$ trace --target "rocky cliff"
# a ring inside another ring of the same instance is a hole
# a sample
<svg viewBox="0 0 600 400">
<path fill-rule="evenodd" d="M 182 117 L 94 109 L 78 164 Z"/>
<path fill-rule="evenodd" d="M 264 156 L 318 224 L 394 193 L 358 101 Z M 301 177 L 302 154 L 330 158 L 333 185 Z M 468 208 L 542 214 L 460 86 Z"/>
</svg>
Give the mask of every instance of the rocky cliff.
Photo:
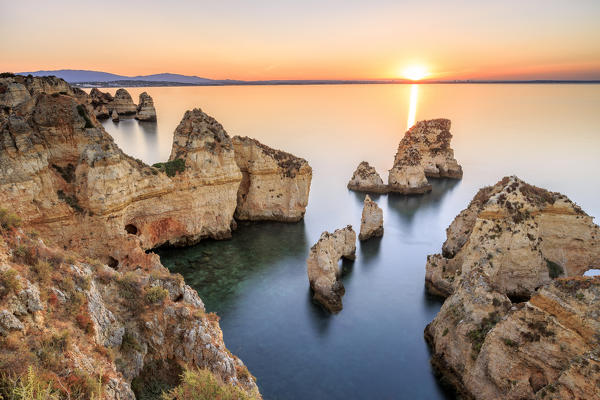
<svg viewBox="0 0 600 400">
<path fill-rule="evenodd" d="M 428 256 L 426 278 L 430 291 L 448 297 L 434 321 L 425 329 L 425 336 L 433 350 L 432 362 L 447 383 L 451 384 L 463 397 L 476 399 L 597 398 L 600 379 L 600 318 L 597 305 L 600 294 L 600 277 L 580 277 L 587 269 L 600 266 L 600 231 L 589 216 L 563 195 L 532 186 L 514 177 L 507 177 L 491 187 L 481 189 L 466 209 L 462 211 L 448 228 L 442 254 Z"/>
<path fill-rule="evenodd" d="M 146 92 L 142 92 L 139 96 L 139 102 L 137 108 L 136 119 L 141 121 L 154 122 L 157 120 L 156 113 L 153 100 L 151 96 Z"/>
<path fill-rule="evenodd" d="M 549 283 L 551 279 L 561 276 L 580 276 L 592 265 L 600 264 L 600 232 L 598 226 L 593 223 L 593 219 L 565 196 L 530 185 L 513 176 L 504 178 L 494 186 L 481 189 L 472 200 L 468 207 L 459 214 L 447 229 L 447 239 L 442 247 L 442 254 L 428 256 L 426 271 L 426 281 L 430 290 L 446 296 L 452 293 L 454 286 L 461 276 L 478 267 L 482 267 L 502 291 L 515 296 L 529 296 L 540 286 Z"/>
<path fill-rule="evenodd" d="M 230 236 L 238 189 L 242 175 L 235 161 L 231 140 L 217 122 L 197 109 L 187 112 L 175 133 L 171 160 L 151 167 L 124 154 L 94 117 L 92 97 L 54 79 L 4 76 L 0 78 L 0 222 L 3 238 L 0 242 L 0 335 L 10 354 L 3 351 L 0 357 L 0 369 L 13 373 L 33 365 L 52 375 L 53 382 L 92 382 L 100 375 L 107 398 L 132 398 L 130 383 L 137 380 L 142 387 L 149 376 L 176 382 L 178 371 L 189 366 L 205 368 L 227 384 L 239 387 L 250 396 L 259 396 L 254 381 L 242 363 L 225 349 L 216 317 L 205 313 L 201 300 L 179 277 L 169 274 L 156 255 L 143 251 L 165 243 L 176 244 L 193 243 L 205 237 L 221 238 Z M 19 216 L 23 231 L 16 230 L 12 213 Z M 173 371 L 174 375 L 162 376 L 167 371 Z"/>
<path fill-rule="evenodd" d="M 419 121 L 406 132 L 398 147 L 393 166 L 389 173 L 388 183 L 390 191 L 408 194 L 415 193 L 422 193 L 432 190 L 427 181 L 426 177 L 437 177 L 458 179 L 462 178 L 462 169 L 454 158 L 454 153 L 450 145 L 451 136 L 450 129 L 451 122 L 447 119 L 436 119 Z"/>
<path fill-rule="evenodd" d="M 346 291 L 340 279 L 340 271 L 338 263 L 341 258 L 345 258 L 351 260 L 355 260 L 356 244 L 356 234 L 350 225 L 348 226 L 342 229 L 337 229 L 333 233 L 323 232 L 318 242 L 311 248 L 307 262 L 307 270 L 310 286 L 314 293 L 313 299 L 321 304 L 331 312 L 339 312 L 342 308 L 342 297 Z"/>
<path fill-rule="evenodd" d="M 243 175 L 242 181 L 238 190 L 235 217 L 240 220 L 270 220 L 292 222 L 298 221 L 303 218 L 308 202 L 312 173 L 312 169 L 305 160 L 285 152 L 273 149 L 251 138 L 235 136 L 232 140 L 235 152 L 235 160 Z"/>
<path fill-rule="evenodd" d="M 383 211 L 367 194 L 364 201 L 361 219 L 361 223 L 359 237 L 359 241 L 367 240 L 373 237 L 379 237 L 383 235 Z"/>
<path fill-rule="evenodd" d="M 158 388 L 165 390 L 178 384 L 182 369 L 204 368 L 228 385 L 253 398 L 260 398 L 254 379 L 242 362 L 228 351 L 224 344 L 216 315 L 207 313 L 197 293 L 184 283 L 180 275 L 170 274 L 164 267 L 155 267 L 151 274 L 139 269 L 117 271 L 101 262 L 48 246 L 33 232 L 26 232 L 9 226 L 5 213 L 0 218 L 4 227 L 0 229 L 0 366 L 3 378 L 0 393 L 7 395 L 11 382 L 6 376 L 26 376 L 29 368 L 42 385 L 60 398 L 85 399 L 89 398 L 120 399 L 148 398 Z"/>
<path fill-rule="evenodd" d="M 207 116 L 198 110 L 186 114 L 175 134 L 172 160 L 153 168 L 124 154 L 96 120 L 89 107 L 70 95 L 38 93 L 31 87 L 30 100 L 2 111 L 0 125 L 3 139 L 0 145 L 0 202 L 22 214 L 26 225 L 34 227 L 54 242 L 109 262 L 141 262 L 132 260 L 131 250 L 137 248 L 141 258 L 146 258 L 141 250 L 153 248 L 164 243 L 189 244 L 206 237 L 221 238 L 230 236 L 241 172 L 235 163 L 231 141 L 224 131 L 213 130 L 214 125 L 206 125 Z M 124 247 L 128 250 L 122 254 L 118 250 Z"/>
<path fill-rule="evenodd" d="M 93 113 L 97 119 L 107 119 L 110 115 L 113 120 L 115 119 L 114 113 L 117 116 L 131 116 L 136 114 L 138 107 L 134 104 L 131 96 L 127 90 L 121 88 L 116 91 L 115 96 L 102 92 L 98 88 L 94 88 L 90 91 L 89 100 L 89 104 L 91 104 Z"/>
</svg>

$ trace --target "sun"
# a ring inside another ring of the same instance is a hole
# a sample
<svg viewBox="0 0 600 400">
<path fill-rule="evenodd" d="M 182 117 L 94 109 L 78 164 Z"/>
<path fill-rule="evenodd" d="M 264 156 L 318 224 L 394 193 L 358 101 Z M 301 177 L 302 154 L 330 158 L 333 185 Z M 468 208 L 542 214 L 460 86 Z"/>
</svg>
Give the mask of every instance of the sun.
<svg viewBox="0 0 600 400">
<path fill-rule="evenodd" d="M 410 80 L 414 81 L 418 81 L 423 79 L 430 75 L 426 67 L 422 65 L 412 65 L 407 67 L 403 71 L 403 77 Z"/>
</svg>

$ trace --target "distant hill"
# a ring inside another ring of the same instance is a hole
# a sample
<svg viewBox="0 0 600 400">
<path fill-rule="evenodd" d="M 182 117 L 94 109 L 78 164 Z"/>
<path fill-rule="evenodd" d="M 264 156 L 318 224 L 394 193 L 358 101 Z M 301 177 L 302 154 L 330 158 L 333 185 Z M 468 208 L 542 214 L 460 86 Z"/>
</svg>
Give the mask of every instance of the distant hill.
<svg viewBox="0 0 600 400">
<path fill-rule="evenodd" d="M 187 84 L 204 84 L 212 82 L 212 79 L 203 78 L 196 76 L 189 76 L 177 74 L 165 73 L 142 76 L 126 76 L 98 71 L 62 69 L 64 70 L 46 70 L 31 72 L 20 72 L 19 75 L 24 75 L 43 76 L 54 75 L 70 83 L 87 82 L 101 82 L 124 81 L 168 82 Z"/>
</svg>

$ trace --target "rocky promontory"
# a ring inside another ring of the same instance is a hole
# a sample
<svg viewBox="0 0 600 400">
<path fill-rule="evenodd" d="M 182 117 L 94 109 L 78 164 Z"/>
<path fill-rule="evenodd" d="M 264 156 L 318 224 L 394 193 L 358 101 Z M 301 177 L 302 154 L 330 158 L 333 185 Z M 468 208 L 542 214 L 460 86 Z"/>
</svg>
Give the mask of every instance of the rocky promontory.
<svg viewBox="0 0 600 400">
<path fill-rule="evenodd" d="M 151 96 L 147 92 L 142 92 L 139 96 L 139 102 L 137 107 L 136 118 L 137 120 L 149 122 L 156 122 L 157 118 L 153 100 Z"/>
<path fill-rule="evenodd" d="M 374 168 L 367 161 L 362 161 L 358 166 L 347 185 L 348 189 L 362 192 L 379 193 L 388 193 L 388 187 Z"/>
<path fill-rule="evenodd" d="M 338 263 L 342 257 L 351 260 L 355 260 L 356 244 L 356 233 L 349 224 L 348 226 L 342 229 L 337 229 L 333 233 L 323 232 L 318 242 L 311 248 L 307 262 L 307 270 L 310 286 L 314 293 L 313 299 L 318 302 L 331 312 L 336 313 L 342 309 L 342 297 L 345 293 L 345 289 L 340 279 L 340 270 Z"/>
<path fill-rule="evenodd" d="M 600 364 L 600 317 L 597 306 L 600 295 L 600 277 L 580 277 L 586 270 L 600 266 L 600 231 L 591 218 L 565 196 L 530 185 L 514 177 L 506 177 L 493 186 L 481 189 L 466 209 L 459 214 L 447 230 L 447 239 L 440 254 L 428 257 L 426 279 L 429 290 L 438 295 L 448 296 L 436 318 L 426 327 L 425 336 L 433 350 L 432 362 L 445 381 L 455 388 L 462 397 L 476 399 L 595 398 L 598 392 Z"/>
<path fill-rule="evenodd" d="M 273 149 L 252 138 L 236 136 L 232 139 L 235 155 L 235 160 L 242 173 L 242 181 L 238 190 L 235 217 L 240 220 L 269 220 L 291 222 L 296 222 L 303 218 L 308 203 L 312 174 L 312 170 L 306 160 L 282 151 Z"/>
<path fill-rule="evenodd" d="M 382 236 L 384 232 L 383 227 L 383 210 L 366 194 L 363 207 L 359 237 L 361 241 L 367 240 L 373 237 L 378 237 Z"/>
</svg>

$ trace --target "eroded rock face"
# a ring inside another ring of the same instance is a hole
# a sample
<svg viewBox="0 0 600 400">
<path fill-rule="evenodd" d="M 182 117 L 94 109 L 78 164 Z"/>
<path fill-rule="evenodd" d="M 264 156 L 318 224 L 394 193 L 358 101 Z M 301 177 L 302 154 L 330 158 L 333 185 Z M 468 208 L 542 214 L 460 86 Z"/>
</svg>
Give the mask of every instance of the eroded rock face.
<svg viewBox="0 0 600 400">
<path fill-rule="evenodd" d="M 105 93 L 96 88 L 92 88 L 90 92 L 90 99 L 89 101 L 93 109 L 93 113 L 98 120 L 108 119 L 110 115 L 108 104 L 112 103 L 114 99 L 110 93 Z M 82 99 L 86 99 L 83 96 L 79 96 L 80 103 Z"/>
<path fill-rule="evenodd" d="M 139 96 L 139 102 L 137 108 L 136 119 L 141 121 L 154 122 L 157 120 L 156 113 L 152 97 L 148 94 L 146 92 L 142 92 Z"/>
<path fill-rule="evenodd" d="M 113 109 L 111 116 L 112 121 L 117 122 L 119 121 L 119 116 L 116 110 Z"/>
<path fill-rule="evenodd" d="M 377 172 L 368 162 L 362 161 L 356 169 L 347 185 L 348 189 L 361 192 L 380 193 L 388 193 L 388 187 Z"/>
<path fill-rule="evenodd" d="M 342 257 L 351 260 L 355 259 L 356 245 L 356 234 L 350 225 L 342 229 L 335 230 L 333 233 L 323 232 L 318 242 L 311 248 L 307 263 L 307 269 L 309 282 L 311 287 L 314 292 L 313 299 L 317 301 L 331 312 L 339 312 L 342 308 L 342 297 L 345 292 L 343 284 L 340 280 L 340 270 L 338 266 L 338 262 Z"/>
<path fill-rule="evenodd" d="M 425 330 L 425 336 L 433 350 L 432 363 L 464 397 L 477 399 L 594 398 L 600 382 L 600 316 L 596 303 L 600 295 L 600 277 L 580 277 L 586 270 L 600 265 L 600 231 L 589 216 L 565 196 L 529 185 L 515 177 L 506 177 L 495 185 L 481 189 L 466 209 L 461 212 L 447 230 L 447 237 L 442 254 L 428 256 L 426 278 L 429 289 L 437 294 L 448 296 L 436 318 Z"/>
<path fill-rule="evenodd" d="M 46 247 L 43 241 L 30 239 L 21 231 L 5 232 L 0 229 L 0 272 L 11 269 L 18 284 L 0 293 L 0 336 L 4 345 L 0 357 L 0 373 L 22 375 L 30 365 L 41 374 L 50 374 L 62 383 L 57 386 L 67 391 L 76 380 L 71 379 L 75 370 L 78 378 L 96 381 L 101 373 L 103 399 L 136 399 L 131 387 L 132 379 L 144 375 L 148 369 L 157 368 L 171 370 L 175 378 L 183 366 L 206 368 L 226 383 L 237 386 L 254 398 L 260 398 L 256 384 L 241 360 L 229 352 L 225 346 L 216 315 L 207 313 L 196 292 L 184 283 L 181 276 L 172 274 L 164 267 L 158 265 L 149 273 L 140 269 L 125 271 L 117 271 L 96 261 L 64 253 L 60 249 Z M 15 252 L 15 248 L 26 248 L 28 256 L 25 261 Z M 152 382 L 159 383 L 166 377 L 153 375 Z"/>
<path fill-rule="evenodd" d="M 503 292 L 516 296 L 529 296 L 540 286 L 549 283 L 551 279 L 560 276 L 580 276 L 593 265 L 600 265 L 600 232 L 598 226 L 593 223 L 593 219 L 565 196 L 530 185 L 513 176 L 504 178 L 494 186 L 481 189 L 466 209 L 457 216 L 447 230 L 447 239 L 442 248 L 442 254 L 429 256 L 426 269 L 426 282 L 431 291 L 445 296 L 450 294 L 459 277 L 478 267 L 482 267 L 486 273 Z"/>
<path fill-rule="evenodd" d="M 241 173 L 235 162 L 231 141 L 224 131 L 215 130 L 216 122 L 198 110 L 187 112 L 175 134 L 172 160 L 179 159 L 183 168 L 170 176 L 124 154 L 96 120 L 89 103 L 79 103 L 76 97 L 56 93 L 51 95 L 35 92 L 39 85 L 31 85 L 31 99 L 11 108 L 0 110 L 0 203 L 22 215 L 25 226 L 32 226 L 54 242 L 108 262 L 110 256 L 119 265 L 126 263 L 149 265 L 159 262 L 142 251 L 164 243 L 189 244 L 206 237 L 223 238 L 230 236 Z"/>
<path fill-rule="evenodd" d="M 269 220 L 289 222 L 296 222 L 303 218 L 308 201 L 312 176 L 312 169 L 305 160 L 285 152 L 273 149 L 251 138 L 235 136 L 232 140 L 235 152 L 235 161 L 242 172 L 243 178 L 237 193 L 237 206 L 235 214 L 236 219 L 243 220 Z"/>
<path fill-rule="evenodd" d="M 391 191 L 408 194 L 419 193 L 424 193 L 431 190 L 431 186 L 427 183 L 427 177 L 437 177 L 458 179 L 462 178 L 462 169 L 454 158 L 454 153 L 450 145 L 451 138 L 450 129 L 451 122 L 447 119 L 436 119 L 419 121 L 406 132 L 399 145 L 394 161 L 394 165 L 389 174 L 388 183 Z"/>
<path fill-rule="evenodd" d="M 361 224 L 359 236 L 359 240 L 363 241 L 374 237 L 378 237 L 382 236 L 384 232 L 383 225 L 383 210 L 366 194 L 362 213 Z"/>
<path fill-rule="evenodd" d="M 137 110 L 137 106 L 133 103 L 133 99 L 127 90 L 121 88 L 116 91 L 113 101 L 108 105 L 110 111 L 116 111 L 120 115 L 131 115 L 136 114 Z"/>
</svg>

